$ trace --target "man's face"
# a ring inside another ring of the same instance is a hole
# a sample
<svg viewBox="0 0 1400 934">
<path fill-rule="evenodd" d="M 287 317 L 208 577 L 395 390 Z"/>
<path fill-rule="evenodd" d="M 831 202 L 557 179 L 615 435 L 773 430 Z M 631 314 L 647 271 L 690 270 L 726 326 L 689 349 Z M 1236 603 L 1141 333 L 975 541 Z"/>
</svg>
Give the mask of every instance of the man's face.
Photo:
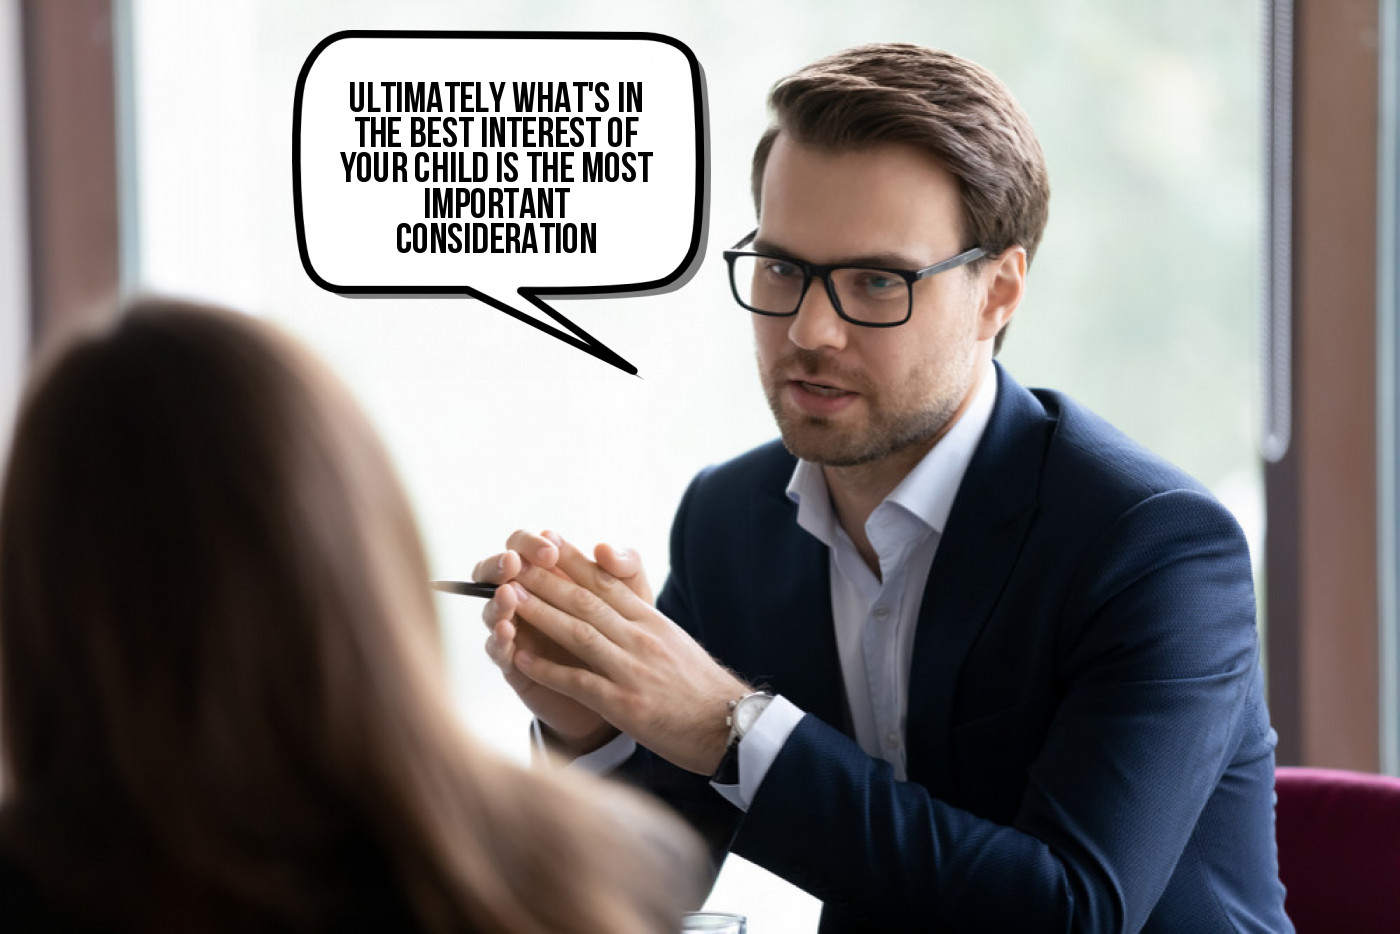
<svg viewBox="0 0 1400 934">
<path fill-rule="evenodd" d="M 795 317 L 753 316 L 758 362 L 767 397 L 787 447 L 798 457 L 830 466 L 866 465 L 915 448 L 920 456 L 944 432 L 964 404 L 992 355 L 987 321 L 985 276 L 957 267 L 914 284 L 912 317 L 903 326 L 869 329 L 839 318 L 821 281 L 813 280 Z M 772 148 L 763 177 L 760 223 L 753 249 L 821 264 L 852 263 L 914 270 L 954 256 L 970 245 L 962 242 L 958 182 L 928 154 L 903 144 L 887 144 L 864 150 L 832 153 L 801 146 L 780 135 Z"/>
</svg>

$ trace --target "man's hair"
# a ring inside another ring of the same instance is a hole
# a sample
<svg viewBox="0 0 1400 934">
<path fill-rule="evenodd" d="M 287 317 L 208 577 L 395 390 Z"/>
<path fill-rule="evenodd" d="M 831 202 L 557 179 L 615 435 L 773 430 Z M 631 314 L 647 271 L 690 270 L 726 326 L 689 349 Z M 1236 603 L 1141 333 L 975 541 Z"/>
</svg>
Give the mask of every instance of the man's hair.
<svg viewBox="0 0 1400 934">
<path fill-rule="evenodd" d="M 1044 156 L 1029 120 L 1004 84 L 985 68 L 947 52 L 905 43 L 876 43 L 844 50 L 803 68 L 776 83 L 767 98 L 775 120 L 760 139 L 753 157 L 752 190 L 756 208 L 760 209 L 763 174 L 774 141 L 781 132 L 803 146 L 834 151 L 860 150 L 887 143 L 905 143 L 926 151 L 959 181 L 964 247 L 979 246 L 992 257 L 1017 244 L 1026 250 L 1028 264 L 1033 257 L 1048 219 L 1049 185 Z"/>
</svg>

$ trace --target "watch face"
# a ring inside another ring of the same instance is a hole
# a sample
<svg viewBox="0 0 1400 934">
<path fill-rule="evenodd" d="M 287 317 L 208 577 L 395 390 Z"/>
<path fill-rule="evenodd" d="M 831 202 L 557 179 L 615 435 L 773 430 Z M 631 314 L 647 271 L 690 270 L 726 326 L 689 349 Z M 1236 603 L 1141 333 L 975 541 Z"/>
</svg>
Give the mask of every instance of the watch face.
<svg viewBox="0 0 1400 934">
<path fill-rule="evenodd" d="M 734 724 L 735 732 L 741 737 L 745 735 L 767 706 L 773 700 L 771 695 L 755 694 L 747 696 L 740 700 L 734 711 Z"/>
</svg>

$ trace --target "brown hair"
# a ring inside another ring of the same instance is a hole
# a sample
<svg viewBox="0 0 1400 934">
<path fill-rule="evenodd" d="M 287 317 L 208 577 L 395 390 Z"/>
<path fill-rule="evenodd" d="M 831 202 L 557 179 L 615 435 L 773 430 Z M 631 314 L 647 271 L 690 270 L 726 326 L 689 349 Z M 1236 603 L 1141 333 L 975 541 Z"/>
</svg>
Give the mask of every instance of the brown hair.
<svg viewBox="0 0 1400 934">
<path fill-rule="evenodd" d="M 35 374 L 22 405 L 0 507 L 0 720 L 6 796 L 0 838 L 46 887 L 126 928 L 196 927 L 207 930 L 322 928 L 367 877 L 424 930 L 502 932 L 674 931 L 683 901 L 695 893 L 688 833 L 627 793 L 506 765 L 464 735 L 449 707 L 425 556 L 405 495 L 372 429 L 343 388 L 315 360 L 264 324 L 231 312 L 145 299 L 104 330 L 75 339 Z M 630 834 L 629 823 L 652 832 L 650 849 Z M 193 904 L 173 906 L 151 893 L 179 893 Z"/>
<path fill-rule="evenodd" d="M 964 246 L 979 246 L 992 257 L 1017 244 L 1026 250 L 1028 264 L 1033 258 L 1048 219 L 1049 184 L 1044 156 L 1028 118 L 1005 86 L 985 68 L 947 52 L 905 43 L 880 43 L 846 49 L 803 68 L 775 83 L 767 99 L 776 119 L 760 139 L 754 153 L 751 182 L 756 209 L 761 209 L 762 180 L 769 153 L 780 132 L 802 145 L 835 151 L 858 150 L 886 143 L 906 143 L 929 152 L 957 179 L 961 191 Z M 995 342 L 999 349 L 1004 329 Z"/>
</svg>

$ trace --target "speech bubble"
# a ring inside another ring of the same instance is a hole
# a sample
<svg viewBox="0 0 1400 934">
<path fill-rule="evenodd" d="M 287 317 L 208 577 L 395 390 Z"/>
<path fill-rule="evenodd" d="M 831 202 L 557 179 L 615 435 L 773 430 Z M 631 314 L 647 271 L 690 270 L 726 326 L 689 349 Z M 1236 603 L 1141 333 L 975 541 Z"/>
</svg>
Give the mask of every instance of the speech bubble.
<svg viewBox="0 0 1400 934">
<path fill-rule="evenodd" d="M 705 110 L 701 68 L 688 46 L 668 36 L 644 33 L 347 31 L 327 36 L 307 57 L 297 81 L 293 120 L 293 185 L 298 242 L 303 268 L 322 289 L 349 296 L 470 296 L 631 374 L 635 366 L 550 306 L 544 298 L 663 292 L 685 283 L 701 260 L 707 202 Z"/>
</svg>

